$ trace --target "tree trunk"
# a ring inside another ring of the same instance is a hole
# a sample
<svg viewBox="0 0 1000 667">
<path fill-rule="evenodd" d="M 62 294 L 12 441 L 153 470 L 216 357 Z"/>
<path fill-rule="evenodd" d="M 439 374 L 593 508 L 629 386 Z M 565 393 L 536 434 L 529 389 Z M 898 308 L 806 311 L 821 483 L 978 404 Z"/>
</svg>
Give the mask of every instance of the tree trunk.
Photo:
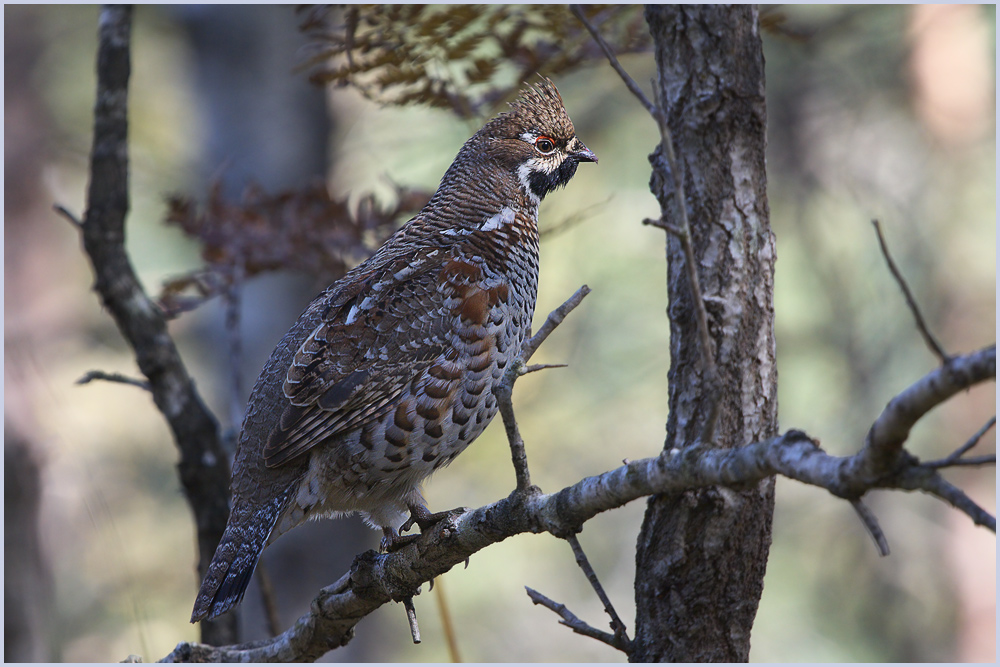
<svg viewBox="0 0 1000 667">
<path fill-rule="evenodd" d="M 686 193 L 686 202 L 677 202 L 674 181 L 662 145 L 649 157 L 653 167 L 651 189 L 660 202 L 664 221 L 679 227 L 678 205 L 687 207 L 696 262 L 719 372 L 718 391 L 706 387 L 693 299 L 680 241 L 674 234 L 667 234 L 668 284 L 671 358 L 666 450 L 698 446 L 732 447 L 768 438 L 777 434 L 777 393 L 773 317 L 773 270 L 775 255 L 766 196 L 764 66 L 756 6 L 665 6 L 647 6 L 645 15 L 653 37 L 659 79 L 654 84 L 666 115 Z M 636 640 L 631 661 L 724 662 L 748 661 L 750 633 L 761 595 L 771 533 L 774 487 L 773 477 L 753 487 L 737 491 L 718 488 L 650 498 L 637 546 L 636 603 Z M 697 444 L 714 398 L 719 401 L 718 418 L 711 443 Z"/>
</svg>

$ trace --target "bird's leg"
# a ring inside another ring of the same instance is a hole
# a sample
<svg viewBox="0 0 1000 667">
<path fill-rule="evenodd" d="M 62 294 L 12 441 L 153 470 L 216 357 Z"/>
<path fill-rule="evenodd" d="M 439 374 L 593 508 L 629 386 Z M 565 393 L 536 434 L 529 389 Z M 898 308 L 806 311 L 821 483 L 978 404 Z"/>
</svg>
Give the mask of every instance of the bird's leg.
<svg viewBox="0 0 1000 667">
<path fill-rule="evenodd" d="M 439 522 L 445 519 L 458 516 L 468 511 L 468 508 L 462 507 L 443 512 L 431 513 L 423 504 L 412 503 L 407 505 L 410 512 L 410 518 L 400 526 L 400 531 L 406 531 L 416 525 L 424 532 Z"/>
</svg>

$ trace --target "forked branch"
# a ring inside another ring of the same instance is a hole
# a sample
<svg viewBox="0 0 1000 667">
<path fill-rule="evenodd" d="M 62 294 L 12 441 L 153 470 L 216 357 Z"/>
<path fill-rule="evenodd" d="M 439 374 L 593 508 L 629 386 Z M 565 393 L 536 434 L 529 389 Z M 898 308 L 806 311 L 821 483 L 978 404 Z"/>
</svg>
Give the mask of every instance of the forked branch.
<svg viewBox="0 0 1000 667">
<path fill-rule="evenodd" d="M 124 247 L 125 221 L 129 206 L 127 131 L 127 110 L 132 7 L 126 6 L 104 6 L 101 11 L 98 48 L 97 87 L 87 206 L 80 228 L 84 249 L 92 264 L 95 277 L 94 288 L 128 344 L 133 348 L 139 368 L 146 378 L 156 405 L 167 421 L 181 455 L 179 470 L 186 497 L 196 520 L 200 558 L 199 571 L 203 573 L 224 530 L 228 514 L 229 463 L 218 433 L 216 421 L 203 403 L 168 332 L 165 319 L 140 285 Z M 234 618 L 203 624 L 204 639 L 214 641 L 232 641 L 235 636 Z M 106 375 L 101 379 L 115 379 Z"/>
</svg>

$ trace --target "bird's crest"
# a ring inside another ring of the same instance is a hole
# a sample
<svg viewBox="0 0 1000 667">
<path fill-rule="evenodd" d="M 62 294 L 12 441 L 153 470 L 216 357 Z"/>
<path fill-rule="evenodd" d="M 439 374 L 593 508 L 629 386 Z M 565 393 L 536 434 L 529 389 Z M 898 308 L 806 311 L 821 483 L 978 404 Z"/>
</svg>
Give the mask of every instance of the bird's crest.
<svg viewBox="0 0 1000 667">
<path fill-rule="evenodd" d="M 530 131 L 537 132 L 543 130 L 556 133 L 565 139 L 575 135 L 575 130 L 566 110 L 559 92 L 551 80 L 543 77 L 539 82 L 522 90 L 517 99 L 510 103 L 511 110 L 500 114 L 484 126 L 483 130 L 493 127 L 507 127 L 514 126 L 518 132 Z"/>
</svg>

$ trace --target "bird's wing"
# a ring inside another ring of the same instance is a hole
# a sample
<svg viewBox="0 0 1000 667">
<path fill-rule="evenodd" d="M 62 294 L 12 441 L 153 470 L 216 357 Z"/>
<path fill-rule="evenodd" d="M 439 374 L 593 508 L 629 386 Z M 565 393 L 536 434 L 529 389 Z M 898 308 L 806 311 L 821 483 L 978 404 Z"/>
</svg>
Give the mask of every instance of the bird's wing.
<svg viewBox="0 0 1000 667">
<path fill-rule="evenodd" d="M 498 300 L 497 290 L 482 290 L 484 270 L 480 259 L 458 260 L 446 257 L 443 250 L 426 248 L 396 259 L 377 263 L 375 268 L 360 273 L 342 289 L 334 290 L 323 322 L 314 329 L 295 354 L 283 387 L 288 402 L 263 451 L 266 466 L 274 467 L 296 458 L 323 440 L 353 430 L 385 415 L 410 384 L 419 379 L 425 370 L 454 347 L 453 337 L 462 323 L 481 328 L 488 311 Z"/>
</svg>

